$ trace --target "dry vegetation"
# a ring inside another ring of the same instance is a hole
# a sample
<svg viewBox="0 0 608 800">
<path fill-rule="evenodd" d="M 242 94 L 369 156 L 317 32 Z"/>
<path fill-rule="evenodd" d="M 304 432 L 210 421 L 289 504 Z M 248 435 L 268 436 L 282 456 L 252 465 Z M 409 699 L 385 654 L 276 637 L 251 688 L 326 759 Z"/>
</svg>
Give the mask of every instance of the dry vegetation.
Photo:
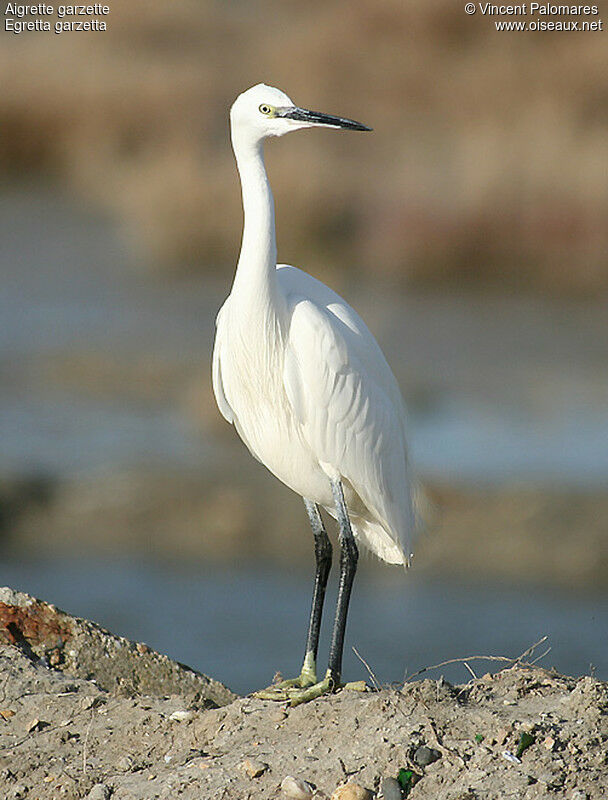
<svg viewBox="0 0 608 800">
<path fill-rule="evenodd" d="M 240 215 L 238 188 L 227 136 L 227 106 L 239 91 L 260 80 L 284 87 L 299 103 L 359 118 L 375 127 L 374 138 L 321 133 L 275 144 L 269 162 L 278 202 L 280 255 L 318 272 L 342 268 L 415 283 L 493 285 L 563 292 L 587 292 L 608 288 L 608 187 L 605 174 L 608 152 L 605 125 L 608 112 L 607 52 L 603 33 L 496 33 L 490 18 L 465 16 L 461 6 L 442 0 L 404 4 L 395 0 L 310 1 L 262 0 L 256 4 L 157 0 L 113 0 L 108 33 L 4 35 L 0 58 L 0 168 L 6 173 L 48 173 L 82 197 L 105 208 L 124 225 L 144 263 L 224 270 L 235 261 Z"/>
</svg>

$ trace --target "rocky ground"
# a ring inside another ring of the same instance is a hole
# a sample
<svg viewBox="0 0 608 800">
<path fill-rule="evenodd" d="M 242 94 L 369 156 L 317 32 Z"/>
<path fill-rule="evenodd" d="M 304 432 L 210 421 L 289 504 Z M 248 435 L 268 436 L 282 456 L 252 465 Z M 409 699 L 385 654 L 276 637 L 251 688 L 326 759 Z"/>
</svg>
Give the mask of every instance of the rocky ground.
<svg viewBox="0 0 608 800">
<path fill-rule="evenodd" d="M 449 800 L 566 798 L 570 800 L 598 800 L 608 793 L 608 685 L 589 677 L 572 678 L 516 662 L 496 674 L 479 677 L 460 687 L 432 680 L 413 681 L 400 687 L 360 692 L 346 691 L 294 708 L 252 698 L 237 698 L 222 685 L 156 654 L 146 646 L 115 637 L 92 623 L 74 618 L 30 597 L 4 588 L 0 598 L 0 797 L 29 799 L 148 800 L 166 798 L 233 800 L 312 797 L 336 800 L 370 800 L 374 797 Z"/>
</svg>

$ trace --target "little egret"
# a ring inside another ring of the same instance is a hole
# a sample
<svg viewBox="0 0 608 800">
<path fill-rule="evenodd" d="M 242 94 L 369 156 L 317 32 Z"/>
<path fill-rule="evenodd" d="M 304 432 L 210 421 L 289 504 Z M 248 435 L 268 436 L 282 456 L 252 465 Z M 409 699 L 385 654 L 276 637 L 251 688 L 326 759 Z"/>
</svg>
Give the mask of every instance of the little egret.
<svg viewBox="0 0 608 800">
<path fill-rule="evenodd" d="M 291 701 L 293 706 L 340 687 L 345 625 L 360 544 L 388 563 L 409 566 L 414 514 L 406 445 L 404 405 L 398 385 L 375 339 L 357 313 L 337 294 L 304 271 L 277 262 L 273 197 L 266 174 L 262 145 L 265 138 L 313 126 L 363 131 L 372 129 L 352 120 L 300 108 L 282 91 L 260 83 L 241 94 L 230 109 L 231 137 L 241 183 L 244 220 L 241 248 L 232 289 L 217 317 L 213 362 L 213 387 L 219 409 L 227 421 L 233 424 L 253 456 L 304 499 L 315 540 L 316 572 L 305 655 L 300 677 L 270 687 L 258 696 Z M 338 520 L 341 555 L 337 604 L 326 676 L 317 682 L 316 663 L 321 617 L 333 550 L 320 514 L 320 506 Z"/>
</svg>

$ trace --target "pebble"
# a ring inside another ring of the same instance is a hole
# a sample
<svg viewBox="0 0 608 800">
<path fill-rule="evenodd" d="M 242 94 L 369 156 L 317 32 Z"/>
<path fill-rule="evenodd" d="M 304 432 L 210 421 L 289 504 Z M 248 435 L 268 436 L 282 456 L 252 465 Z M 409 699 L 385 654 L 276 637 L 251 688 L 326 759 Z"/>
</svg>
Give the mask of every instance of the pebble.
<svg viewBox="0 0 608 800">
<path fill-rule="evenodd" d="M 261 776 L 268 768 L 268 764 L 261 761 L 249 759 L 245 759 L 241 764 L 241 766 L 250 778 L 256 778 Z"/>
<path fill-rule="evenodd" d="M 331 796 L 331 800 L 372 800 L 373 796 L 368 790 L 358 784 L 353 782 L 350 782 L 337 788 Z"/>
<path fill-rule="evenodd" d="M 381 783 L 380 796 L 385 800 L 402 800 L 403 794 L 399 782 L 394 778 L 384 778 Z"/>
<path fill-rule="evenodd" d="M 504 744 L 509 735 L 509 730 L 505 728 L 498 729 L 495 739 L 496 743 L 500 745 Z"/>
<path fill-rule="evenodd" d="M 312 785 L 304 780 L 288 775 L 283 780 L 281 784 L 281 791 L 284 796 L 293 800 L 308 800 L 313 796 L 314 788 Z"/>
<path fill-rule="evenodd" d="M 37 718 L 34 718 L 30 723 L 27 729 L 27 733 L 37 732 L 42 730 L 46 727 L 48 727 L 50 723 L 44 721 Z"/>
<path fill-rule="evenodd" d="M 124 772 L 129 772 L 133 768 L 134 762 L 130 756 L 126 755 L 121 757 L 117 763 L 118 769 Z"/>
<path fill-rule="evenodd" d="M 170 720 L 180 722 L 191 721 L 194 717 L 194 712 L 191 710 L 175 710 L 169 717 Z"/>
<path fill-rule="evenodd" d="M 88 795 L 87 796 L 86 800 L 109 800 L 111 794 L 110 789 L 107 785 L 99 783 L 93 786 Z"/>
<path fill-rule="evenodd" d="M 429 765 L 441 758 L 441 753 L 435 749 L 423 745 L 423 746 L 418 747 L 414 754 L 414 759 L 418 765 L 424 767 Z"/>
</svg>

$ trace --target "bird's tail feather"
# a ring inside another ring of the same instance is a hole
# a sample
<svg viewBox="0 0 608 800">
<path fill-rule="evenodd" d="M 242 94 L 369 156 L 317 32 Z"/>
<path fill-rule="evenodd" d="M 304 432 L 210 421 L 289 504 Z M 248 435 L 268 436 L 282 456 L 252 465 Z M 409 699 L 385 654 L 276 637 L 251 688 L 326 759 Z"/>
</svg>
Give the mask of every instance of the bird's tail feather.
<svg viewBox="0 0 608 800">
<path fill-rule="evenodd" d="M 411 565 L 413 540 L 427 527 L 431 513 L 431 504 L 422 486 L 417 482 L 413 487 L 411 494 L 412 500 L 410 520 L 406 530 L 400 531 L 403 536 L 396 536 L 388 530 L 382 523 L 361 517 L 353 517 L 352 522 L 356 539 L 365 547 L 382 560 L 390 564 L 403 565 L 406 569 Z"/>
<path fill-rule="evenodd" d="M 396 542 L 380 523 L 354 517 L 352 521 L 353 531 L 357 542 L 369 550 L 380 559 L 387 563 L 409 567 L 411 555 L 404 551 L 400 542 Z"/>
</svg>

